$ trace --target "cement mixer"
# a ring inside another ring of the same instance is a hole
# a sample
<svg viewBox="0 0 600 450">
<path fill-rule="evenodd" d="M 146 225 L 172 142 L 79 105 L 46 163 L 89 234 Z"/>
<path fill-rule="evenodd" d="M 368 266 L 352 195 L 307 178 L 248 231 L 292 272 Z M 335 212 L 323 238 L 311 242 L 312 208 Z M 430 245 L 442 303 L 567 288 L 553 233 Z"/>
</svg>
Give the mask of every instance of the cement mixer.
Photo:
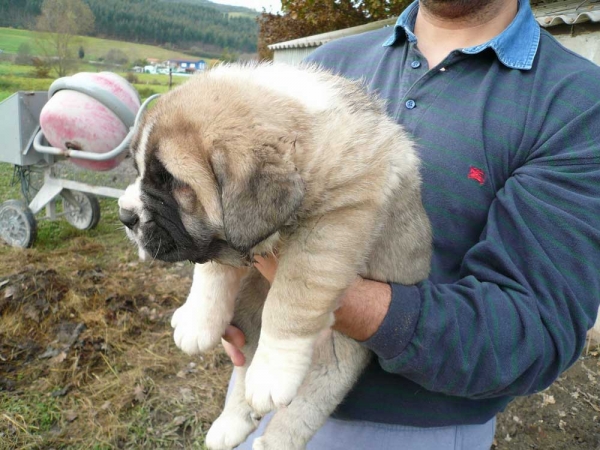
<svg viewBox="0 0 600 450">
<path fill-rule="evenodd" d="M 55 220 L 63 216 L 72 226 L 82 230 L 92 229 L 98 224 L 100 217 L 100 206 L 96 196 L 118 198 L 123 194 L 123 190 L 102 186 L 95 186 L 71 180 L 54 177 L 52 167 L 56 162 L 67 159 L 86 170 L 105 171 L 115 168 L 124 158 L 137 123 L 146 107 L 157 95 L 150 97 L 141 106 L 137 90 L 123 78 L 111 72 L 81 73 L 56 80 L 47 92 L 17 92 L 0 103 L 0 162 L 14 164 L 15 176 L 21 181 L 21 190 L 28 203 L 18 200 L 9 200 L 0 205 L 0 237 L 10 245 L 24 248 L 32 246 L 37 234 L 36 214 L 45 208 L 47 213 L 42 219 Z M 43 173 L 43 183 L 33 197 L 29 198 L 29 177 L 32 172 Z M 59 199 L 62 203 L 61 211 L 56 207 Z"/>
</svg>

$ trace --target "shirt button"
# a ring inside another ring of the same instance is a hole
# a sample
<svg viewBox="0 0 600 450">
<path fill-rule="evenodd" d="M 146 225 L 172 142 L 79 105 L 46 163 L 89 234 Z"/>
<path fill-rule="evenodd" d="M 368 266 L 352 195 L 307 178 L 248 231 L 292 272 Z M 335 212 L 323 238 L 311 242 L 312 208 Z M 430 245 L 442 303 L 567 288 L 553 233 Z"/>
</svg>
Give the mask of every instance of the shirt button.
<svg viewBox="0 0 600 450">
<path fill-rule="evenodd" d="M 418 68 L 421 66 L 421 62 L 417 60 L 415 60 L 411 62 L 411 66 L 413 69 L 417 69 Z"/>
<path fill-rule="evenodd" d="M 416 103 L 413 99 L 406 101 L 405 105 L 407 109 L 414 109 L 416 107 Z"/>
</svg>

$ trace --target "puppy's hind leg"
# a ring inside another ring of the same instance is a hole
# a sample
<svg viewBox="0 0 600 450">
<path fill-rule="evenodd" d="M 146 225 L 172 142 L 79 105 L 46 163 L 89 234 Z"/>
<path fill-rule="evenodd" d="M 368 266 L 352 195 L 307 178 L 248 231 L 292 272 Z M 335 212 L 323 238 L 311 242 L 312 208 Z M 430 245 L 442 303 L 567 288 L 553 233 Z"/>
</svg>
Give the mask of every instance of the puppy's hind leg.
<svg viewBox="0 0 600 450">
<path fill-rule="evenodd" d="M 256 429 L 260 421 L 260 417 L 256 417 L 250 407 L 245 400 L 245 388 L 244 390 L 246 367 L 236 367 L 234 370 L 234 381 L 232 390 L 222 413 L 212 425 L 207 434 L 205 441 L 206 445 L 209 450 L 229 450 L 234 448 L 245 441 L 248 436 Z"/>
<path fill-rule="evenodd" d="M 256 415 L 245 400 L 245 381 L 247 368 L 251 362 L 257 347 L 260 331 L 261 315 L 265 299 L 269 288 L 268 284 L 256 269 L 251 269 L 249 274 L 243 281 L 236 302 L 235 314 L 232 323 L 242 329 L 246 338 L 246 343 L 242 351 L 246 359 L 245 366 L 234 368 L 234 377 L 233 386 L 223 411 L 208 431 L 205 442 L 209 450 L 227 450 L 232 449 L 244 442 L 247 438 L 257 427 L 261 418 Z"/>
<path fill-rule="evenodd" d="M 298 393 L 289 406 L 277 410 L 267 426 L 263 436 L 254 441 L 253 450 L 303 450 L 315 434 L 323 425 L 355 383 L 371 358 L 371 353 L 355 341 L 335 332 L 329 332 L 329 336 L 316 347 L 312 367 Z"/>
</svg>

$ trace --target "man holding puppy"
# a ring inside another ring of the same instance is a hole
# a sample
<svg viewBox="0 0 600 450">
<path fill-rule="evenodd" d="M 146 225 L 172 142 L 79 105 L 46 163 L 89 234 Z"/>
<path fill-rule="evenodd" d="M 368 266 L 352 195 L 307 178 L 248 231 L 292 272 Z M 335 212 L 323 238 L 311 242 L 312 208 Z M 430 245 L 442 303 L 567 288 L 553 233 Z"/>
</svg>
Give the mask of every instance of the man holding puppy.
<svg viewBox="0 0 600 450">
<path fill-rule="evenodd" d="M 495 430 L 495 417 L 515 396 L 532 394 L 546 388 L 578 358 L 598 309 L 600 286 L 600 74 L 600 68 L 563 48 L 535 22 L 528 0 L 419 0 L 408 7 L 393 27 L 335 41 L 314 52 L 309 59 L 348 78 L 361 79 L 387 102 L 388 112 L 415 137 L 422 162 L 423 200 L 434 230 L 434 254 L 430 279 L 411 287 L 357 279 L 341 299 L 334 328 L 361 342 L 377 355 L 352 392 L 310 443 L 308 449 L 490 449 Z M 236 366 L 243 364 L 241 331 L 230 326 L 224 336 L 226 349 Z M 274 277 L 277 261 L 271 258 L 258 260 L 257 267 L 269 281 Z M 250 448 L 253 437 L 262 433 L 265 423 L 241 448 Z"/>
</svg>

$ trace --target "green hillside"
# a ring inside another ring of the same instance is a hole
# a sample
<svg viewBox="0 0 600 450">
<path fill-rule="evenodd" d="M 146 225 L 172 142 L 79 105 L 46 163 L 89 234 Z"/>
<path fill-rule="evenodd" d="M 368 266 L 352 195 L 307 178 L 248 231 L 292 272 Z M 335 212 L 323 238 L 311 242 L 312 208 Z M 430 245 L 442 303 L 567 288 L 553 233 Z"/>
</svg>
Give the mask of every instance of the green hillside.
<svg viewBox="0 0 600 450">
<path fill-rule="evenodd" d="M 25 30 L 18 30 L 0 27 L 0 44 L 1 56 L 9 55 L 4 61 L 0 61 L 0 102 L 18 90 L 47 90 L 54 79 L 53 74 L 46 78 L 36 78 L 34 74 L 34 68 L 29 66 L 10 64 L 10 57 L 17 53 L 19 46 L 24 43 L 29 44 L 32 50 L 32 56 L 37 54 L 37 49 L 35 37 L 36 33 Z M 126 77 L 127 66 L 107 66 L 96 62 L 109 52 L 108 51 L 115 49 L 123 51 L 128 57 L 130 64 L 139 59 L 154 58 L 159 60 L 178 59 L 195 59 L 195 57 L 179 52 L 154 46 L 88 37 L 81 37 L 81 43 L 85 51 L 85 57 L 72 72 L 85 72 L 114 71 Z M 168 88 L 169 77 L 165 75 L 136 74 L 132 80 L 140 95 L 144 98 L 156 93 L 166 92 Z M 185 81 L 185 77 L 173 76 L 173 84 L 180 84 Z M 218 61 L 214 59 L 204 58 L 209 65 Z"/>
<path fill-rule="evenodd" d="M 52 76 L 44 78 L 38 78 L 33 75 L 33 68 L 30 66 L 24 66 L 12 64 L 4 62 L 0 62 L 0 103 L 13 94 L 18 91 L 46 91 L 56 78 Z M 169 78 L 167 75 L 135 74 L 130 80 L 142 99 L 144 99 L 154 94 L 163 93 L 169 91 Z M 98 72 L 108 70 L 105 67 L 82 64 L 75 72 Z M 184 83 L 190 77 L 177 76 L 173 76 L 172 82 L 174 86 Z M 131 75 L 123 71 L 113 71 L 124 77 L 130 77 Z"/>
<path fill-rule="evenodd" d="M 85 52 L 85 59 L 89 61 L 94 61 L 100 59 L 111 49 L 118 49 L 123 51 L 128 57 L 131 62 L 138 59 L 155 58 L 160 60 L 175 59 L 191 59 L 196 58 L 185 53 L 162 48 L 156 46 L 89 37 L 81 37 L 81 44 L 84 48 Z M 0 27 L 0 50 L 7 53 L 16 53 L 21 44 L 26 43 L 31 45 L 33 55 L 38 53 L 36 42 L 36 33 L 26 30 L 20 30 Z M 207 62 L 213 61 L 208 58 Z"/>
<path fill-rule="evenodd" d="M 258 35 L 258 25 L 251 10 L 246 8 L 228 7 L 198 0 L 82 0 L 89 6 L 95 17 L 95 27 L 91 35 L 112 39 L 176 48 L 181 51 L 188 50 L 198 55 L 218 56 L 226 50 L 230 53 L 252 53 L 256 51 Z M 0 27 L 9 27 L 23 29 L 34 29 L 37 17 L 41 14 L 42 0 L 0 0 Z"/>
</svg>

